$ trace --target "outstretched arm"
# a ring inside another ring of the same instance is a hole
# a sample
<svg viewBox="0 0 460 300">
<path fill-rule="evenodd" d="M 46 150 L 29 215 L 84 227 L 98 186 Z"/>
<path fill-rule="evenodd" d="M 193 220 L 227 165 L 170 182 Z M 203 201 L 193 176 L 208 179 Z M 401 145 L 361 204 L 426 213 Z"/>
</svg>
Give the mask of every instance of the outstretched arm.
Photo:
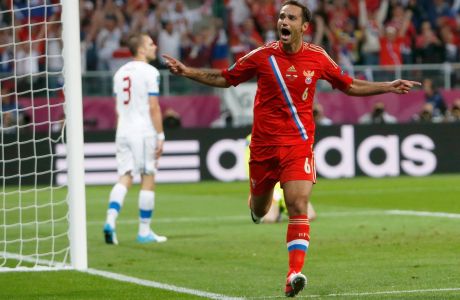
<svg viewBox="0 0 460 300">
<path fill-rule="evenodd" d="M 366 96 L 382 94 L 387 93 L 406 94 L 415 86 L 421 86 L 420 82 L 413 81 L 400 79 L 389 82 L 372 82 L 358 79 L 354 79 L 351 85 L 347 91 L 345 91 L 346 94 L 352 96 Z"/>
<path fill-rule="evenodd" d="M 225 78 L 221 75 L 221 70 L 215 69 L 210 69 L 194 68 L 188 67 L 179 61 L 168 55 L 162 55 L 166 59 L 166 63 L 171 73 L 179 76 L 183 76 L 204 84 L 211 86 L 218 87 L 229 87 L 230 85 Z"/>
</svg>

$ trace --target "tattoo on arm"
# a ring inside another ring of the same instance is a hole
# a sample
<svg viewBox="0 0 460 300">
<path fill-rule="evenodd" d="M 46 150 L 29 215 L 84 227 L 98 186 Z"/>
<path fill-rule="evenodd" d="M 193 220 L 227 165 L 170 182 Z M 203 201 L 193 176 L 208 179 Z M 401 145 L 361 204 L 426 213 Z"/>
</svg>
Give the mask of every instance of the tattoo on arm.
<svg viewBox="0 0 460 300">
<path fill-rule="evenodd" d="M 215 69 L 200 69 L 192 68 L 190 73 L 189 78 L 204 84 L 216 87 L 228 87 L 229 85 L 226 80 L 221 74 L 221 70 Z"/>
</svg>

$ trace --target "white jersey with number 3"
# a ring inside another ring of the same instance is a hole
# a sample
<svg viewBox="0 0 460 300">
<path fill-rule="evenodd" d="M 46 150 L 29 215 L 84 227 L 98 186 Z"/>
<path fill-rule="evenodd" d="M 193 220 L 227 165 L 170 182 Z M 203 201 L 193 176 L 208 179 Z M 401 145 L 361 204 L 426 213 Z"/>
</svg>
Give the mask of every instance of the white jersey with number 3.
<svg viewBox="0 0 460 300">
<path fill-rule="evenodd" d="M 116 108 L 118 116 L 117 137 L 130 136 L 135 135 L 152 136 L 156 134 L 150 115 L 150 111 L 149 96 L 159 96 L 159 87 L 160 75 L 158 70 L 154 67 L 144 62 L 138 61 L 131 61 L 122 66 L 114 75 L 114 94 L 116 98 Z"/>
</svg>

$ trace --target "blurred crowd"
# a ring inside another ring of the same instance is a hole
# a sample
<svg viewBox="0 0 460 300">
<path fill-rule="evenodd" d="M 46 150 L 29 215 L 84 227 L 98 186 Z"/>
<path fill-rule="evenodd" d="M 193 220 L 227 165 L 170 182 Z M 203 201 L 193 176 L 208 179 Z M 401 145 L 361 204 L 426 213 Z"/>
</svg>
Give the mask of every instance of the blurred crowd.
<svg viewBox="0 0 460 300">
<path fill-rule="evenodd" d="M 208 0 L 204 1 L 164 0 L 80 0 L 82 41 L 85 47 L 86 70 L 106 70 L 119 66 L 112 58 L 120 58 L 121 63 L 126 55 L 123 45 L 129 33 L 141 31 L 148 32 L 156 41 L 159 47 L 159 54 L 167 52 L 193 66 L 200 67 L 225 67 L 250 51 L 277 38 L 276 29 L 277 16 L 282 0 Z M 403 64 L 456 62 L 460 61 L 460 0 L 305 0 L 306 4 L 315 13 L 310 27 L 304 39 L 320 45 L 345 69 L 351 69 L 353 65 L 396 65 Z"/>
</svg>

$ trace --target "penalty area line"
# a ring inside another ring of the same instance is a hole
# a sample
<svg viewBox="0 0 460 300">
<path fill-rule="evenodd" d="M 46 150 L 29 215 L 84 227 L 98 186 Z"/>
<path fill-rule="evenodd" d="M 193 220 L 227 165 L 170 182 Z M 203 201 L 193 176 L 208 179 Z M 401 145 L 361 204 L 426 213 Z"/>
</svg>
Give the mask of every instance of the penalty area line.
<svg viewBox="0 0 460 300">
<path fill-rule="evenodd" d="M 114 280 L 131 283 L 143 286 L 166 290 L 174 292 L 188 294 L 205 298 L 211 299 L 234 300 L 242 300 L 246 298 L 233 297 L 220 294 L 191 289 L 168 284 L 161 283 L 149 280 L 141 279 L 138 278 L 111 272 L 89 268 L 83 272 L 90 274 L 99 276 Z"/>
</svg>

